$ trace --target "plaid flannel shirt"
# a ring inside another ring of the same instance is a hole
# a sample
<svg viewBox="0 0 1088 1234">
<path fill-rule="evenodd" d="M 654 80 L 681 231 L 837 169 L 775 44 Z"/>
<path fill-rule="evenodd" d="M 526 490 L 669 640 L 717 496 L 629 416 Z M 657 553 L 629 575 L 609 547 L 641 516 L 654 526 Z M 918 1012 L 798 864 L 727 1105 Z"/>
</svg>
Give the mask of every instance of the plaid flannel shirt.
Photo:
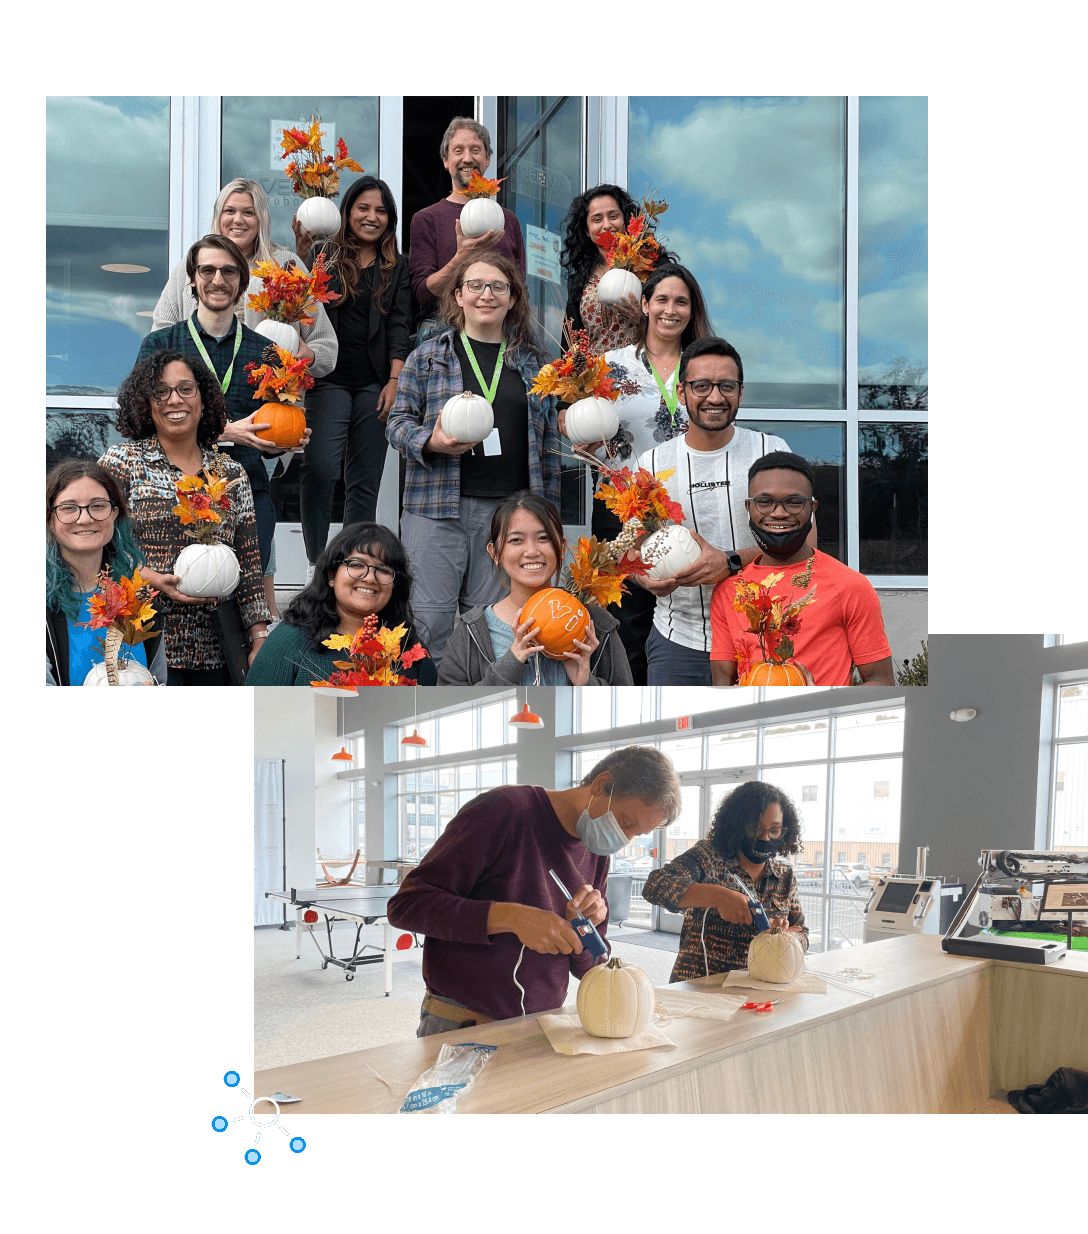
<svg viewBox="0 0 1088 1234">
<path fill-rule="evenodd" d="M 424 456 L 423 449 L 447 400 L 464 391 L 463 375 L 453 346 L 454 332 L 450 327 L 417 347 L 409 356 L 400 375 L 396 400 L 388 419 L 386 434 L 389 443 L 405 457 L 407 463 L 403 508 L 421 516 L 433 518 L 458 518 L 460 497 L 460 457 L 438 453 Z M 530 490 L 559 505 L 560 483 L 559 439 L 555 397 L 544 398 L 529 392 L 540 366 L 527 351 L 507 351 L 504 363 L 519 373 L 526 387 L 528 407 L 528 437 Z"/>
</svg>

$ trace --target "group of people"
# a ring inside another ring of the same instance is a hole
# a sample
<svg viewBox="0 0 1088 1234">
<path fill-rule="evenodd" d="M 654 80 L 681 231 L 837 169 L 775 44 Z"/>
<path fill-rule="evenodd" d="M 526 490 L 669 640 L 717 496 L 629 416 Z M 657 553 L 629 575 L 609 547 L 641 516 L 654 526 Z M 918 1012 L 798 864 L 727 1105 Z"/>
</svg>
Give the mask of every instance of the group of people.
<svg viewBox="0 0 1088 1234">
<path fill-rule="evenodd" d="M 564 408 L 531 388 L 549 358 L 532 318 L 520 224 L 507 209 L 502 230 L 466 238 L 459 222 L 470 180 L 492 161 L 489 131 L 471 118 L 455 117 L 441 141 L 440 156 L 452 182 L 448 197 L 413 215 L 408 257 L 397 251 L 397 206 L 385 182 L 364 174 L 344 192 L 339 233 L 320 245 L 294 220 L 295 252 L 275 245 L 265 193 L 253 180 L 231 180 L 217 198 L 211 229 L 170 275 L 133 370 L 118 391 L 117 429 L 126 440 L 75 474 L 60 467 L 47 480 L 49 679 L 79 685 L 75 645 L 94 653 L 79 625 L 99 569 L 118 577 L 136 561 L 155 590 L 169 684 L 229 684 L 232 679 L 211 603 L 182 594 L 172 564 L 186 541 L 173 507 L 176 481 L 210 467 L 238 485 L 219 537 L 237 553 L 242 578 L 235 595 L 250 664 L 247 684 L 307 684 L 332 663 L 325 641 L 331 633 L 352 634 L 370 613 L 386 625 L 404 624 L 429 653 L 405 672 L 420 683 L 733 684 L 739 655 L 755 637 L 739 622 L 727 584 L 738 575 L 782 587 L 783 568 L 806 562 L 816 591 L 795 641 L 795 658 L 813 685 L 849 685 L 855 668 L 865 684 L 894 684 L 878 596 L 866 579 L 817 549 L 813 468 L 782 440 L 735 424 L 743 397 L 743 364 L 735 347 L 715 336 L 697 279 L 663 246 L 639 296 L 606 306 L 596 290 L 608 266 L 602 234 L 624 230 L 640 207 L 621 186 L 601 184 L 576 197 L 567 216 L 562 257 L 569 297 L 565 314 L 628 390 L 616 404 L 621 426 L 611 442 L 572 442 L 614 466 L 645 467 L 661 475 L 702 552 L 693 565 L 667 581 L 631 580 L 621 604 L 590 608 L 588 630 L 561 661 L 544 657 L 532 623 L 516 620 L 531 594 L 558 584 L 567 548 L 559 508 Z M 268 475 L 281 450 L 265 441 L 245 368 L 268 347 L 245 298 L 259 286 L 248 273 L 259 261 L 305 264 L 324 251 L 336 297 L 302 328 L 298 354 L 311 362 L 299 491 L 308 580 L 279 618 L 273 589 L 275 516 Z M 440 417 L 447 400 L 463 391 L 486 397 L 494 412 L 494 431 L 481 443 L 448 436 Z M 405 460 L 399 534 L 374 522 L 387 441 Z M 591 528 L 599 539 L 616 537 L 621 523 L 595 500 Z M 344 531 L 328 542 L 335 486 L 343 469 Z M 421 307 L 413 340 L 411 290 Z"/>
<path fill-rule="evenodd" d="M 478 796 L 460 810 L 387 904 L 392 926 L 424 935 L 423 974 L 426 985 L 418 1037 L 558 1008 L 565 1002 L 571 973 L 581 979 L 595 962 L 570 923 L 577 916 L 588 918 L 607 945 L 609 918 L 607 879 L 611 857 L 637 838 L 674 822 L 681 810 L 680 782 L 670 759 L 652 746 L 628 746 L 606 756 L 573 788 L 555 791 L 532 785 L 504 786 Z M 771 926 L 800 934 L 807 949 L 808 937 L 793 867 L 784 857 L 800 850 L 800 816 L 787 794 L 772 785 L 755 781 L 740 784 L 721 802 L 708 835 L 646 878 L 643 898 L 684 916 L 678 957 L 669 980 L 687 980 L 746 967 L 748 947 L 755 933 L 749 900 L 759 900 Z M 550 872 L 572 893 L 567 901 Z"/>
</svg>

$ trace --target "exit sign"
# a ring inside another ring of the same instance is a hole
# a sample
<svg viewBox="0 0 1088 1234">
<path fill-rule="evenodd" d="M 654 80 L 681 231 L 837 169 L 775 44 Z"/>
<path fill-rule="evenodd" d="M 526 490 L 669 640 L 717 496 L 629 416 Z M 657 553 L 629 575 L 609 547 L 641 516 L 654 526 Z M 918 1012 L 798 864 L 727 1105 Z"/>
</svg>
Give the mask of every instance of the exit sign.
<svg viewBox="0 0 1088 1234">
<path fill-rule="evenodd" d="M 687 716 L 682 716 L 677 718 L 676 723 L 676 731 L 691 730 L 693 717 L 689 715 Z"/>
</svg>

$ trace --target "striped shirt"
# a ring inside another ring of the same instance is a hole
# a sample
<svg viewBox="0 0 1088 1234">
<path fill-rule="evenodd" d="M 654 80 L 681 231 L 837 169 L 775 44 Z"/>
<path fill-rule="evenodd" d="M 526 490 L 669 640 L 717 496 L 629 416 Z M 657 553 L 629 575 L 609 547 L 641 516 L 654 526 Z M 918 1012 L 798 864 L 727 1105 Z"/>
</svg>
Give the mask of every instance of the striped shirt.
<svg viewBox="0 0 1088 1234">
<path fill-rule="evenodd" d="M 800 926 L 806 950 L 808 945 L 808 933 L 800 903 L 794 870 L 786 860 L 774 858 L 767 861 L 758 882 L 754 882 L 737 857 L 724 858 L 708 838 L 695 843 L 688 850 L 648 876 L 642 894 L 647 901 L 684 915 L 679 954 L 670 977 L 671 982 L 690 980 L 712 974 L 747 968 L 748 947 L 758 931 L 754 926 L 725 921 L 716 910 L 699 907 L 682 908 L 679 902 L 693 883 L 718 885 L 740 891 L 727 872 L 737 875 L 748 891 L 756 896 L 764 906 L 768 918 L 787 917 L 791 926 Z"/>
<path fill-rule="evenodd" d="M 714 547 L 725 552 L 756 546 L 744 504 L 748 491 L 748 470 L 754 461 L 768 452 L 790 450 L 787 444 L 779 437 L 735 426 L 729 443 L 715 451 L 698 451 L 688 448 L 685 436 L 677 436 L 643 453 L 638 464 L 656 474 L 670 469 L 674 472 L 664 483 L 671 498 L 679 503 L 684 511 L 684 527 L 698 533 Z M 709 653 L 712 645 L 710 611 L 714 585 L 679 587 L 669 595 L 657 597 L 653 624 L 664 638 L 686 647 Z"/>
<path fill-rule="evenodd" d="M 446 401 L 465 390 L 465 382 L 453 345 L 454 331 L 447 327 L 411 352 L 399 377 L 396 401 L 387 421 L 386 434 L 389 443 L 405 457 L 407 466 L 402 508 L 423 517 L 456 519 L 459 515 L 461 457 L 440 453 L 422 454 Z M 520 374 L 527 392 L 528 417 L 529 477 L 531 490 L 558 505 L 560 487 L 559 438 L 554 397 L 542 398 L 529 390 L 541 366 L 527 351 L 507 350 L 503 364 Z"/>
<path fill-rule="evenodd" d="M 182 549 L 194 541 L 185 536 L 183 526 L 172 510 L 178 503 L 175 485 L 184 473 L 167 459 L 156 437 L 111 445 L 98 461 L 118 481 L 130 509 L 134 533 L 149 568 L 162 574 L 172 574 L 175 560 Z M 219 539 L 233 548 L 240 562 L 241 578 L 232 598 L 238 601 L 243 627 L 272 620 L 265 599 L 252 495 L 246 474 L 235 461 L 220 453 L 229 481 L 240 477 L 243 482 L 230 490 L 231 508 L 219 526 Z M 175 602 L 160 593 L 153 602 L 162 617 L 168 666 L 193 670 L 208 670 L 224 666 L 217 630 L 211 614 L 212 604 L 191 605 Z M 208 467 L 216 456 L 207 446 L 203 452 L 203 466 Z"/>
</svg>

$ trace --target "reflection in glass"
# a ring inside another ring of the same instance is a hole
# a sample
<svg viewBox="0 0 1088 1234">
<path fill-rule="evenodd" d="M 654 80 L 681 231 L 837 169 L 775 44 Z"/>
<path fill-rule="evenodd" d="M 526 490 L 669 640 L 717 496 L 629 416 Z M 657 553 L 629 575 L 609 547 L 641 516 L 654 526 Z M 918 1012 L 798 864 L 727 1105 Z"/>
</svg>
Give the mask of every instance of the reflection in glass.
<svg viewBox="0 0 1088 1234">
<path fill-rule="evenodd" d="M 859 426 L 859 511 L 860 571 L 865 574 L 924 575 L 928 573 L 928 426 L 924 423 L 864 423 Z"/>
<path fill-rule="evenodd" d="M 738 348 L 745 365 L 745 407 L 845 408 L 843 326 L 845 166 L 845 99 L 833 97 L 785 98 L 747 97 L 666 98 L 634 95 L 629 100 L 628 189 L 638 199 L 654 191 L 670 204 L 658 231 L 665 245 L 699 278 L 716 330 Z"/>
<path fill-rule="evenodd" d="M 103 410 L 92 410 L 49 408 L 46 412 L 46 467 L 48 471 L 65 459 L 97 460 L 109 445 L 123 440 L 114 427 L 114 412 Z"/>
<path fill-rule="evenodd" d="M 859 300 L 858 308 L 859 400 L 860 408 L 926 409 L 928 393 L 927 356 L 928 210 L 927 101 L 925 97 L 861 97 L 859 121 Z"/>
<path fill-rule="evenodd" d="M 47 394 L 86 396 L 111 396 L 132 367 L 143 337 L 151 330 L 151 312 L 167 277 L 169 209 L 169 98 L 164 97 L 52 97 L 47 99 L 46 188 Z M 121 270 L 103 270 L 106 265 L 121 266 Z"/>
</svg>

